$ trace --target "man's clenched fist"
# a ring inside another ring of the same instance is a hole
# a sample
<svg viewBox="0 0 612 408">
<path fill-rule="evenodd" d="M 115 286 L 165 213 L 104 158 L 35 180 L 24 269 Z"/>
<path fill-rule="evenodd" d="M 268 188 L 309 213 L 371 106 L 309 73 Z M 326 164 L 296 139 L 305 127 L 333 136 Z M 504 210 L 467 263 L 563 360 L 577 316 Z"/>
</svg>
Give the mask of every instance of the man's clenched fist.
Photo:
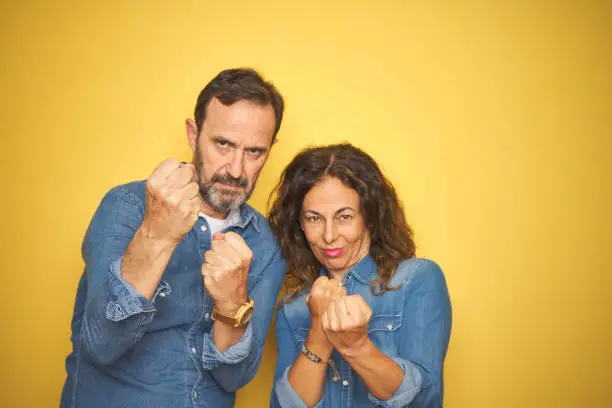
<svg viewBox="0 0 612 408">
<path fill-rule="evenodd" d="M 201 205 L 201 197 L 193 164 L 184 164 L 175 159 L 167 159 L 157 167 L 147 181 L 147 200 L 143 226 L 149 238 L 170 242 L 178 243 L 191 229 L 197 220 Z"/>
<path fill-rule="evenodd" d="M 202 272 L 204 283 L 218 310 L 225 314 L 231 314 L 247 301 L 247 279 L 252 257 L 252 252 L 242 237 L 233 232 L 214 234 L 211 249 L 204 254 L 205 261 L 202 267 Z"/>
</svg>

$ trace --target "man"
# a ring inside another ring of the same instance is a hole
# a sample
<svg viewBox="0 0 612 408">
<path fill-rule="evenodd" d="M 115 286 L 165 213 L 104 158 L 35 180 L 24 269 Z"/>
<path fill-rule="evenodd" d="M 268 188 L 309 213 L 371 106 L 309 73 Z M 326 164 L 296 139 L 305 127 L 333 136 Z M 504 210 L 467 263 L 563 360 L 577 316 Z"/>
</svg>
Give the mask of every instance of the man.
<svg viewBox="0 0 612 408">
<path fill-rule="evenodd" d="M 145 182 L 134 182 L 114 188 L 104 197 L 89 226 L 82 247 L 85 269 L 78 288 L 72 324 L 73 351 L 66 360 L 67 376 L 61 402 L 61 408 L 103 408 L 233 407 L 236 390 L 248 383 L 256 373 L 262 356 L 263 346 L 285 270 L 276 242 L 265 219 L 245 202 L 251 194 L 280 127 L 284 108 L 283 96 L 251 69 L 231 69 L 222 72 L 203 89 L 197 100 L 194 118 L 186 121 L 187 138 L 193 153 L 193 162 L 189 164 L 170 159 L 162 162 Z"/>
</svg>

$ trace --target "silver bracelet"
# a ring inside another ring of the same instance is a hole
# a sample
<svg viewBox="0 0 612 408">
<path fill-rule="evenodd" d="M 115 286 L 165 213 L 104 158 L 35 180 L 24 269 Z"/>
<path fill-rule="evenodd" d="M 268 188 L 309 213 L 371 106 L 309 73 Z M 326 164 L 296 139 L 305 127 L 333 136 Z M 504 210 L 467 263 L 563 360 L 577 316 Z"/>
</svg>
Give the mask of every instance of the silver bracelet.
<svg viewBox="0 0 612 408">
<path fill-rule="evenodd" d="M 305 355 L 308 359 L 315 363 L 326 363 L 319 357 L 310 351 L 305 345 L 305 343 L 302 343 L 300 352 Z"/>
<path fill-rule="evenodd" d="M 320 357 L 311 352 L 305 345 L 303 342 L 301 346 L 300 352 L 304 355 L 311 361 L 315 363 L 323 363 L 328 364 L 331 366 L 333 374 L 332 381 L 338 381 L 340 378 L 339 374 L 335 366 L 334 362 L 331 358 L 327 361 L 323 361 Z"/>
</svg>

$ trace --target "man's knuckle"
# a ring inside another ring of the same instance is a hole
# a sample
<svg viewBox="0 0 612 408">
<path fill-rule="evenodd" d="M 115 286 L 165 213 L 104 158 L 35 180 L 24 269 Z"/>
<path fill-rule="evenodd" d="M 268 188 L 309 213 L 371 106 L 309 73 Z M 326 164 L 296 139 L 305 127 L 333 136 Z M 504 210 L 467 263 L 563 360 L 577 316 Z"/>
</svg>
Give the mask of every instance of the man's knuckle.
<svg viewBox="0 0 612 408">
<path fill-rule="evenodd" d="M 148 190 L 153 190 L 153 191 L 157 189 L 157 181 L 154 174 L 151 177 L 147 179 L 146 184 Z"/>
</svg>

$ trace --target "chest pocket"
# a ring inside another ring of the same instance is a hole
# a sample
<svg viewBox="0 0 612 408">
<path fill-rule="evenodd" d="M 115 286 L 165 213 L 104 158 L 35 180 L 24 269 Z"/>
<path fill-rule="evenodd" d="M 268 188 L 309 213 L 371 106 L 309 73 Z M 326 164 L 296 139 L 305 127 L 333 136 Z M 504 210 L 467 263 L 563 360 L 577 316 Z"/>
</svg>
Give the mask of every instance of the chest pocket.
<svg viewBox="0 0 612 408">
<path fill-rule="evenodd" d="M 399 330 L 401 326 L 401 315 L 380 315 L 375 315 L 371 317 L 368 329 L 368 335 L 372 342 L 384 353 L 388 355 L 397 355 L 399 338 Z"/>
</svg>

